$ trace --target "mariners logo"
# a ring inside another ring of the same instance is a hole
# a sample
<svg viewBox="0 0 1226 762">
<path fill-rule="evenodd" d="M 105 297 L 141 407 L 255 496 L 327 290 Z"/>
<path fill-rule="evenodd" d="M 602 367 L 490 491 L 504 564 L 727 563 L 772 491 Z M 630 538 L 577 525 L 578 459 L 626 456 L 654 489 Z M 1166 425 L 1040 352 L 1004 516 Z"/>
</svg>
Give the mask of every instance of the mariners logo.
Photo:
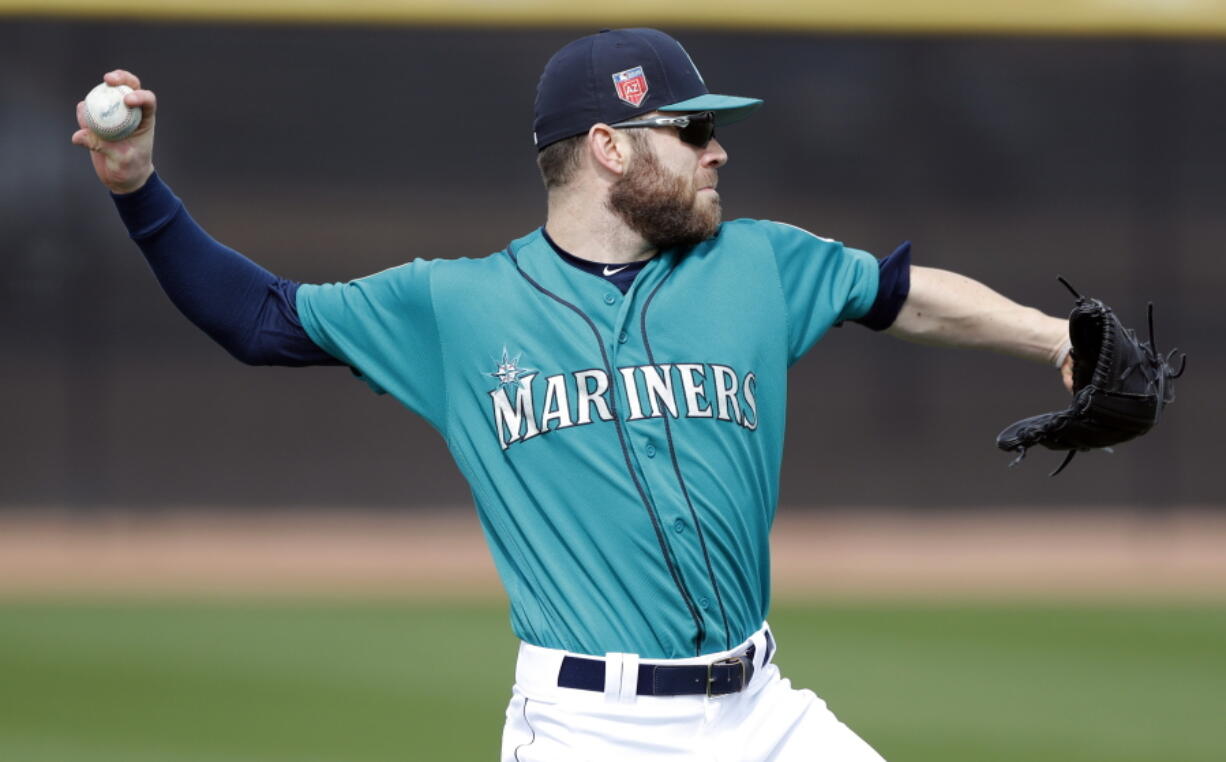
<svg viewBox="0 0 1226 762">
<path fill-rule="evenodd" d="M 508 351 L 504 345 L 501 355 L 501 360 L 497 362 L 497 370 L 488 374 L 500 381 L 500 388 L 516 384 L 523 377 L 534 371 L 519 367 L 521 354 L 516 354 L 513 358 L 509 355 Z"/>
<path fill-rule="evenodd" d="M 612 77 L 619 99 L 637 108 L 645 98 L 648 92 L 648 84 L 641 65 L 630 69 L 613 74 Z"/>
<path fill-rule="evenodd" d="M 496 388 L 488 392 L 492 405 L 492 416 L 500 447 L 505 450 L 513 444 L 527 441 L 545 433 L 614 419 L 611 395 L 621 392 L 616 398 L 625 402 L 624 420 L 631 421 L 662 417 L 708 419 L 725 422 L 753 431 L 758 426 L 756 373 L 740 373 L 728 365 L 700 363 L 671 363 L 617 368 L 615 380 L 603 369 L 589 369 L 541 377 L 538 371 L 520 367 L 520 355 L 511 356 L 505 348 L 495 371 L 484 374 L 497 380 Z"/>
</svg>

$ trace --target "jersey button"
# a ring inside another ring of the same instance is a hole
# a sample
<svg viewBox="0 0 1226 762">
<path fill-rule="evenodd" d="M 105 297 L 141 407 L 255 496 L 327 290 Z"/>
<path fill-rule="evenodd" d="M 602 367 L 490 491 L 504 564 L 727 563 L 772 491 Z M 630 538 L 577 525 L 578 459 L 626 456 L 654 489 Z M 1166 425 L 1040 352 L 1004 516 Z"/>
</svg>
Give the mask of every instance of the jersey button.
<svg viewBox="0 0 1226 762">
<path fill-rule="evenodd" d="M 698 601 L 698 605 L 705 610 L 709 608 L 710 604 L 710 600 L 706 597 L 701 597 Z"/>
<path fill-rule="evenodd" d="M 649 442 L 645 447 L 645 453 L 648 458 L 654 458 L 656 453 L 656 449 L 654 445 Z"/>
<path fill-rule="evenodd" d="M 685 530 L 685 523 L 683 519 L 678 518 L 674 521 L 673 526 L 674 531 L 678 533 L 683 533 Z"/>
<path fill-rule="evenodd" d="M 627 342 L 628 338 L 627 332 L 623 331 L 618 334 L 618 342 L 623 344 Z"/>
<path fill-rule="evenodd" d="M 615 304 L 616 300 L 616 296 L 611 293 L 605 293 L 604 300 L 607 305 L 611 305 Z"/>
</svg>

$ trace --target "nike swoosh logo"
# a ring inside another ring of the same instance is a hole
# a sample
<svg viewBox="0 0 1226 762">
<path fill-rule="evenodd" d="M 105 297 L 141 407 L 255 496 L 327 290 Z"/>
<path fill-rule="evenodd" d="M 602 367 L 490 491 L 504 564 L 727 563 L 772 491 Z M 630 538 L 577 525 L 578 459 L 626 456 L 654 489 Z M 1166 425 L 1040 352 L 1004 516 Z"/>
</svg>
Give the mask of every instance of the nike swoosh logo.
<svg viewBox="0 0 1226 762">
<path fill-rule="evenodd" d="M 607 265 L 603 270 L 603 276 L 610 276 L 622 271 L 628 267 L 628 265 L 627 265 L 614 269 L 610 269 Z"/>
</svg>

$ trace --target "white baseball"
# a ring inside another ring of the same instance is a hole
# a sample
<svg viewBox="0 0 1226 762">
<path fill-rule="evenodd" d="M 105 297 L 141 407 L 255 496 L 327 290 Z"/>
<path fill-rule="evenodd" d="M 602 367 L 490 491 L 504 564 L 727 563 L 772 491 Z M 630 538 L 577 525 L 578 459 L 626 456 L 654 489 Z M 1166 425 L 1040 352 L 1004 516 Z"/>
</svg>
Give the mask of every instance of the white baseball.
<svg viewBox="0 0 1226 762">
<path fill-rule="evenodd" d="M 92 89 L 85 98 L 85 120 L 90 129 L 101 138 L 108 141 L 116 141 L 124 139 L 137 129 L 141 121 L 142 112 L 140 108 L 129 108 L 123 102 L 123 97 L 133 89 L 125 85 L 114 87 L 102 82 Z"/>
</svg>

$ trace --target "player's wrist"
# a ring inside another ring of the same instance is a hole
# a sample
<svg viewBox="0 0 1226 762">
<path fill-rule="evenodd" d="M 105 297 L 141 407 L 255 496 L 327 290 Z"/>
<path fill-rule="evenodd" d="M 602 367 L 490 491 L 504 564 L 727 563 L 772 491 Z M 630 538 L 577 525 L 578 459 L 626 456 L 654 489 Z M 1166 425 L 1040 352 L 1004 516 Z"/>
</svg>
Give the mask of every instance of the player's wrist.
<svg viewBox="0 0 1226 762">
<path fill-rule="evenodd" d="M 121 218 L 131 237 L 138 241 L 153 235 L 172 221 L 182 208 L 181 202 L 155 171 L 151 173 L 141 186 L 132 192 L 119 194 L 112 192 L 111 197 Z"/>
<path fill-rule="evenodd" d="M 1072 349 L 1072 345 L 1069 338 L 1065 335 L 1057 345 L 1053 347 L 1048 357 L 1048 362 L 1055 368 L 1062 368 Z"/>
<path fill-rule="evenodd" d="M 111 193 L 116 196 L 130 195 L 144 188 L 148 183 L 150 178 L 155 174 L 155 167 L 150 163 L 139 172 L 134 173 L 132 177 L 122 181 L 114 180 L 105 185 Z"/>
</svg>

